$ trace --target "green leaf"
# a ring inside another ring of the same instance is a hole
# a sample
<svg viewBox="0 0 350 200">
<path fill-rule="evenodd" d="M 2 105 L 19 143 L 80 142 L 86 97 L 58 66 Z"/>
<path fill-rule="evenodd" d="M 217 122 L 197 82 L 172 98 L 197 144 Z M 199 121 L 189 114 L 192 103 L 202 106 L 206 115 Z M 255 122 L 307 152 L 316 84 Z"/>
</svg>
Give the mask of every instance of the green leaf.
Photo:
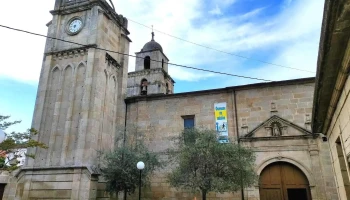
<svg viewBox="0 0 350 200">
<path fill-rule="evenodd" d="M 0 159 L 0 169 L 4 170 L 5 169 L 10 171 L 14 170 L 18 168 L 17 166 L 18 162 L 16 159 L 20 157 L 20 149 L 31 148 L 44 148 L 44 149 L 48 148 L 45 144 L 37 141 L 32 138 L 34 136 L 40 133 L 35 129 L 31 128 L 32 129 L 29 129 L 25 132 L 17 132 L 5 133 L 6 135 L 6 139 L 0 143 L 0 150 L 6 153 L 6 155 L 10 154 L 14 155 L 12 159 L 7 162 L 9 163 L 2 163 Z M 17 121 L 9 122 L 5 121 L 11 116 L 6 116 L 0 115 L 0 129 L 4 130 L 12 125 L 16 124 L 21 122 L 22 121 Z M 34 155 L 30 154 L 25 155 L 29 158 L 34 158 Z M 6 166 L 9 165 L 11 166 Z"/>
</svg>

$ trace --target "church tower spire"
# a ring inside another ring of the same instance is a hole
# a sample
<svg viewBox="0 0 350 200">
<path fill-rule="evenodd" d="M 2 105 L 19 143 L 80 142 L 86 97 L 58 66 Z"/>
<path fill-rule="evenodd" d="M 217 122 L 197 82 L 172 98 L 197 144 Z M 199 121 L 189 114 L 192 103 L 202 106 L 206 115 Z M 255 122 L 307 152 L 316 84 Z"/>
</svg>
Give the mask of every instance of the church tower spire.
<svg viewBox="0 0 350 200">
<path fill-rule="evenodd" d="M 154 39 L 155 36 L 152 25 L 152 30 L 151 34 L 152 36 L 151 41 L 147 42 L 143 47 L 140 52 L 136 52 L 136 59 L 135 72 L 130 72 L 128 75 L 128 96 L 148 95 L 157 94 L 170 94 L 174 93 L 174 86 L 175 82 L 168 73 L 168 64 L 169 60 L 165 54 L 164 54 L 162 46 Z"/>
<path fill-rule="evenodd" d="M 152 27 L 152 34 L 151 32 L 152 36 L 152 40 L 150 41 L 154 41 L 154 37 L 155 35 L 153 29 L 153 24 Z"/>
</svg>

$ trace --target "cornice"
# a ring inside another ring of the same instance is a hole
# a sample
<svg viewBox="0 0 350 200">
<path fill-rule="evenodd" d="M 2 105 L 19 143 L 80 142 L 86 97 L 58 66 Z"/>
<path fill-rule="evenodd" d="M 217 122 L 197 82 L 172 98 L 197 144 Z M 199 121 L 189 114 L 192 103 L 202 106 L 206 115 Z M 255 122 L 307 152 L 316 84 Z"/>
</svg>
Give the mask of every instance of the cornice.
<svg viewBox="0 0 350 200">
<path fill-rule="evenodd" d="M 128 77 L 132 77 L 143 76 L 148 75 L 152 73 L 163 73 L 163 70 L 160 68 L 154 68 L 152 69 L 147 69 L 138 71 L 130 72 L 128 73 Z"/>
<path fill-rule="evenodd" d="M 162 94 L 138 96 L 129 97 L 125 99 L 126 104 L 127 103 L 132 103 L 140 101 L 148 101 L 164 99 L 169 98 L 177 98 L 194 96 L 203 95 L 215 94 L 226 93 L 230 93 L 234 91 L 251 90 L 249 89 L 257 88 L 274 87 L 278 86 L 306 84 L 311 84 L 315 82 L 315 77 L 310 77 L 312 78 L 305 78 L 288 80 L 280 81 L 268 82 L 258 83 L 246 85 L 234 86 L 230 87 L 213 89 L 207 90 L 203 90 L 187 92 L 171 94 Z"/>
<path fill-rule="evenodd" d="M 26 173 L 27 174 L 29 172 L 40 171 L 59 170 L 70 170 L 79 169 L 84 170 L 84 169 L 88 171 L 89 178 L 90 178 L 91 180 L 92 176 L 96 176 L 100 175 L 101 172 L 100 171 L 97 167 L 93 166 L 51 166 L 49 167 L 22 167 L 17 171 L 14 173 L 14 177 L 20 178 L 21 177 L 25 174 L 22 173 Z"/>
<path fill-rule="evenodd" d="M 326 117 L 322 131 L 322 133 L 326 134 L 331 124 L 332 119 L 336 109 L 337 109 L 338 103 L 342 93 L 347 79 L 348 79 L 350 66 L 350 41 L 348 41 L 346 52 L 341 66 L 339 72 L 339 73 L 336 79 L 335 85 L 332 96 L 331 97 Z"/>
<path fill-rule="evenodd" d="M 291 136 L 275 137 L 243 137 L 239 138 L 239 141 L 246 142 L 262 141 L 271 140 L 290 140 L 303 139 L 307 138 L 314 139 L 318 136 L 314 135 L 299 135 L 297 136 Z"/>
<path fill-rule="evenodd" d="M 145 51 L 135 52 L 136 56 L 137 54 L 141 54 L 151 52 L 159 51 L 161 54 L 162 52 L 162 54 L 167 60 L 168 63 L 169 61 L 168 57 L 164 54 L 165 53 L 158 49 L 155 50 L 151 50 Z"/>
<path fill-rule="evenodd" d="M 164 69 L 160 68 L 152 68 L 154 69 L 138 70 L 140 71 L 129 72 L 128 74 L 128 78 L 140 76 L 144 76 L 148 75 L 152 73 L 161 73 L 163 74 L 165 79 L 167 79 L 171 80 L 174 85 L 175 82 L 171 77 Z"/>
<path fill-rule="evenodd" d="M 88 49 L 92 48 L 96 48 L 98 46 L 96 45 L 85 45 L 87 46 L 77 48 L 73 48 L 59 51 L 55 51 L 47 52 L 43 55 L 49 56 L 47 55 L 52 55 L 54 59 L 60 59 L 58 60 L 65 59 L 75 57 L 83 56 L 87 54 L 88 50 Z"/>
<path fill-rule="evenodd" d="M 317 67 L 316 81 L 314 95 L 314 103 L 312 117 L 312 126 L 313 132 L 323 133 L 326 134 L 330 126 L 336 108 L 347 78 L 349 69 L 349 50 L 350 46 L 349 41 L 350 37 L 349 30 L 350 25 L 349 21 L 350 17 L 350 10 L 349 6 L 341 1 L 326 0 L 324 10 L 319 49 Z"/>
</svg>

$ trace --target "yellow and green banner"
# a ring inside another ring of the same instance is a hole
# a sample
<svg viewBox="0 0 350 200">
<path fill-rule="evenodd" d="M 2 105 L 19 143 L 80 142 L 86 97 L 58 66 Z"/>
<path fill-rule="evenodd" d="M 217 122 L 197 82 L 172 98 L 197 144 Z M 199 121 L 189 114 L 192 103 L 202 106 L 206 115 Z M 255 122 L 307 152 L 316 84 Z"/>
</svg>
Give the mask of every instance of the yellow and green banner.
<svg viewBox="0 0 350 200">
<path fill-rule="evenodd" d="M 227 143 L 228 141 L 228 136 L 227 117 L 227 107 L 226 102 L 221 102 L 223 103 L 215 103 L 214 106 L 215 117 L 216 125 L 216 130 L 218 133 L 218 141 L 221 143 Z"/>
</svg>

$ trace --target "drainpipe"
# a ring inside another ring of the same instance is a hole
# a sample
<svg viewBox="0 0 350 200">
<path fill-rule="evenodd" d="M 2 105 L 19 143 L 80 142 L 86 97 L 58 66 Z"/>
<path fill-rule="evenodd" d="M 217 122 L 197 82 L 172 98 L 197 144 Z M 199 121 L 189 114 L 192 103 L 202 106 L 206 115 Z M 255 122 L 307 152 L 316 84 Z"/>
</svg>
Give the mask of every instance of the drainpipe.
<svg viewBox="0 0 350 200">
<path fill-rule="evenodd" d="M 126 131 L 127 127 L 126 129 L 127 123 L 127 118 L 128 106 L 127 101 L 124 100 L 125 104 L 125 113 L 124 126 L 123 141 L 123 147 L 125 145 L 126 139 Z"/>
<path fill-rule="evenodd" d="M 236 96 L 236 92 L 237 91 L 233 90 L 234 107 L 235 112 L 235 116 L 236 130 L 236 134 L 238 145 L 240 145 L 239 135 L 238 122 L 237 109 Z M 244 200 L 244 191 L 242 179 L 242 172 L 241 175 L 241 196 L 242 200 Z"/>
<path fill-rule="evenodd" d="M 123 139 L 123 147 L 125 147 L 126 139 L 126 133 L 127 127 L 126 129 L 127 123 L 127 111 L 128 109 L 127 102 L 128 101 L 124 100 L 125 104 L 125 115 L 124 124 Z M 124 200 L 128 199 L 127 198 L 127 194 L 126 190 L 124 190 L 123 199 Z M 123 152 L 122 158 L 123 160 L 124 154 Z"/>
</svg>

